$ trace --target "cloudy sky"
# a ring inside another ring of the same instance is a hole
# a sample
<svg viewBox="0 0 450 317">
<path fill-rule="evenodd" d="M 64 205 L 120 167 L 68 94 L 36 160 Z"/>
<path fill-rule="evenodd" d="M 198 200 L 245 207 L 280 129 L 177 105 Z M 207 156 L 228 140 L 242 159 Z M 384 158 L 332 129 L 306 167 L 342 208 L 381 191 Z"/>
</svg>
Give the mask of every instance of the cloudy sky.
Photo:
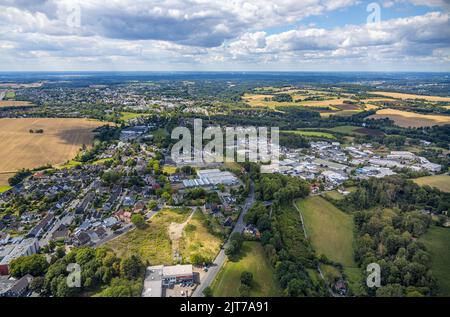
<svg viewBox="0 0 450 317">
<path fill-rule="evenodd" d="M 450 71 L 450 0 L 381 0 L 377 2 L 358 0 L 121 0 L 0 0 L 0 71 L 25 70 L 42 71 L 115 70 L 141 70 L 156 71 L 189 70 L 254 71 L 258 70 L 309 71 Z"/>
</svg>

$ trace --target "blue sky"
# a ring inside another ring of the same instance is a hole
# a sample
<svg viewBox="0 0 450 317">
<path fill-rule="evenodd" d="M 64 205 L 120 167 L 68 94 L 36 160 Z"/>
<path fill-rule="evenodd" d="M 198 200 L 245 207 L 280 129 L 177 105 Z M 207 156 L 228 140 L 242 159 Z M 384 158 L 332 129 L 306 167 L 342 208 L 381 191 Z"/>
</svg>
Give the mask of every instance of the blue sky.
<svg viewBox="0 0 450 317">
<path fill-rule="evenodd" d="M 450 0 L 382 0 L 378 1 L 346 0 L 277 0 L 223 0 L 219 1 L 179 0 L 161 1 L 149 0 L 37 0 L 0 0 L 0 71 L 64 71 L 97 70 L 107 71 L 128 70 L 170 71 L 175 70 L 226 70 L 353 71 L 450 71 Z M 380 10 L 381 20 L 367 25 L 368 5 L 372 3 Z"/>
</svg>

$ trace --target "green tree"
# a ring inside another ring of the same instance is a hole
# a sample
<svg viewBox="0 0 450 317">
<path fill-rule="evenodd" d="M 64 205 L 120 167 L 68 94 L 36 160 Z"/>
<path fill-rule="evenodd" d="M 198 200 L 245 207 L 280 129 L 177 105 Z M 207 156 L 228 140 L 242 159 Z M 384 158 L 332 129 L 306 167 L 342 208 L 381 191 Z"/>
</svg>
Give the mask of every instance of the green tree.
<svg viewBox="0 0 450 317">
<path fill-rule="evenodd" d="M 133 214 L 131 218 L 131 222 L 139 229 L 142 229 L 146 227 L 146 222 L 144 217 L 140 214 Z"/>
<path fill-rule="evenodd" d="M 253 279 L 253 274 L 250 272 L 245 271 L 241 273 L 241 279 L 240 277 L 241 283 L 246 285 L 251 286 Z"/>
<path fill-rule="evenodd" d="M 137 278 L 141 275 L 143 268 L 143 264 L 138 256 L 134 255 L 130 256 L 130 257 L 123 259 L 122 260 L 120 264 L 120 273 L 121 277 L 129 279 L 133 279 Z"/>
<path fill-rule="evenodd" d="M 158 206 L 158 202 L 155 200 L 150 200 L 148 204 L 148 208 L 149 210 L 153 210 Z"/>
<path fill-rule="evenodd" d="M 209 287 L 206 287 L 203 291 L 203 295 L 206 297 L 211 297 L 213 296 L 213 292 L 211 288 L 212 287 L 207 286 Z"/>
<path fill-rule="evenodd" d="M 15 277 L 21 277 L 27 274 L 31 274 L 33 276 L 39 276 L 44 274 L 47 269 L 49 265 L 44 255 L 38 254 L 33 254 L 35 255 L 20 257 L 12 261 L 9 266 L 9 270 L 11 275 Z"/>
</svg>

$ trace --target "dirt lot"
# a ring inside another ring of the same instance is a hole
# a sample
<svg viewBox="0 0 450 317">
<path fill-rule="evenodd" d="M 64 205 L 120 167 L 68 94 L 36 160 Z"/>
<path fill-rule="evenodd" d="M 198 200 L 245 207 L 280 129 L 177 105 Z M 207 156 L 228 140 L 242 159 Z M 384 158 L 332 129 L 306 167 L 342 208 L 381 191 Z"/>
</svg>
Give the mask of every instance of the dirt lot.
<svg viewBox="0 0 450 317">
<path fill-rule="evenodd" d="M 25 118 L 13 119 L 0 119 L 0 173 L 10 172 L 14 172 L 22 168 L 34 168 L 48 164 L 58 164 L 63 163 L 73 158 L 77 153 L 83 144 L 88 145 L 92 143 L 94 136 L 93 130 L 98 127 L 104 125 L 105 123 L 97 121 L 82 119 Z M 44 133 L 30 133 L 30 129 L 35 131 L 39 129 L 43 129 Z"/>
</svg>

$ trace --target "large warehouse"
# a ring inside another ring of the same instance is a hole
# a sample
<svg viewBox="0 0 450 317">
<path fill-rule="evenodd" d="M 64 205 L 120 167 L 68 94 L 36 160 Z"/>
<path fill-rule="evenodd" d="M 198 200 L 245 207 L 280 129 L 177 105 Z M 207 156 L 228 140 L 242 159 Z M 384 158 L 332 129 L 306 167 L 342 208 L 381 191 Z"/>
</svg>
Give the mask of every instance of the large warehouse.
<svg viewBox="0 0 450 317">
<path fill-rule="evenodd" d="M 184 180 L 183 183 L 185 187 L 194 187 L 211 186 L 215 186 L 221 184 L 231 186 L 239 184 L 238 178 L 229 171 L 222 171 L 218 169 L 209 169 L 205 170 L 198 170 L 197 173 L 198 179 L 188 180 Z"/>
</svg>

